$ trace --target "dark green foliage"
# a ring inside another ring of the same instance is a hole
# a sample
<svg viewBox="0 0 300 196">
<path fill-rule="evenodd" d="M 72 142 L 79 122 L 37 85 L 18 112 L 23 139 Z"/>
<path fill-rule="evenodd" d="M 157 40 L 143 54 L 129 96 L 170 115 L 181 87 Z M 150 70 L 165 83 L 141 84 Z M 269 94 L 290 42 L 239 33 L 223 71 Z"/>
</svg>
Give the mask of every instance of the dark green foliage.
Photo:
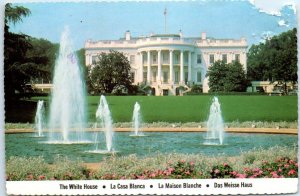
<svg viewBox="0 0 300 196">
<path fill-rule="evenodd" d="M 232 174 L 233 170 L 228 164 L 225 163 L 222 165 L 213 166 L 212 170 L 210 172 L 211 178 L 228 178 L 232 177 L 231 172 Z"/>
<path fill-rule="evenodd" d="M 115 51 L 111 51 L 108 53 L 102 53 L 99 55 L 95 65 L 90 69 L 89 74 L 88 85 L 89 89 L 97 93 L 110 93 L 117 94 L 128 91 L 131 87 L 132 79 L 130 73 L 131 68 L 128 60 L 124 54 L 120 52 Z"/>
<path fill-rule="evenodd" d="M 296 37 L 297 32 L 296 28 L 295 28 L 276 36 L 275 36 L 265 42 L 258 45 L 254 45 L 249 49 L 247 62 L 248 68 L 248 78 L 251 80 L 256 80 L 261 81 L 263 80 L 278 81 L 283 83 L 285 92 L 287 92 L 286 83 L 289 81 L 296 83 L 297 81 L 297 35 Z"/>
<path fill-rule="evenodd" d="M 242 65 L 239 62 L 235 61 L 231 62 L 233 63 L 226 64 L 222 61 L 216 61 L 213 65 L 208 68 L 207 76 L 209 77 L 209 88 L 210 86 L 209 92 L 244 92 L 246 89 L 248 83 L 246 79 L 246 75 Z"/>
<path fill-rule="evenodd" d="M 55 63 L 56 54 L 58 50 L 58 44 L 54 44 L 44 39 L 38 39 L 22 34 L 17 34 L 9 32 L 9 23 L 15 24 L 18 22 L 22 21 L 22 17 L 26 17 L 30 14 L 30 10 L 21 6 L 16 6 L 12 7 L 11 4 L 6 4 L 5 11 L 5 20 L 4 43 L 4 69 L 5 81 L 4 79 L 6 105 L 9 105 L 9 102 L 15 100 L 13 99 L 18 98 L 16 94 L 25 93 L 28 91 L 26 84 L 33 82 L 50 82 L 51 78 L 51 72 Z"/>
</svg>

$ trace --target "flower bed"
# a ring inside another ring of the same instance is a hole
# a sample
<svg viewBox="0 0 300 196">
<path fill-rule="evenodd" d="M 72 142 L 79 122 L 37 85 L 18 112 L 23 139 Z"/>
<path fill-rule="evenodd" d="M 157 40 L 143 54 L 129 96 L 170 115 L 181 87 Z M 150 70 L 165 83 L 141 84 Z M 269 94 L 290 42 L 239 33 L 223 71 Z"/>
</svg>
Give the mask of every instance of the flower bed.
<svg viewBox="0 0 300 196">
<path fill-rule="evenodd" d="M 266 150 L 257 150 L 243 153 L 239 156 L 233 157 L 220 156 L 212 157 L 200 154 L 193 155 L 179 154 L 159 154 L 149 157 L 138 157 L 135 155 L 131 155 L 124 157 L 118 157 L 112 156 L 102 161 L 98 169 L 90 169 L 83 163 L 77 160 L 73 161 L 66 158 L 59 157 L 51 164 L 46 164 L 42 157 L 34 158 L 11 157 L 6 164 L 6 168 L 7 180 L 60 180 L 101 179 L 105 180 L 130 179 L 191 179 L 195 178 L 200 179 L 223 178 L 298 178 L 297 148 L 276 147 Z"/>
</svg>

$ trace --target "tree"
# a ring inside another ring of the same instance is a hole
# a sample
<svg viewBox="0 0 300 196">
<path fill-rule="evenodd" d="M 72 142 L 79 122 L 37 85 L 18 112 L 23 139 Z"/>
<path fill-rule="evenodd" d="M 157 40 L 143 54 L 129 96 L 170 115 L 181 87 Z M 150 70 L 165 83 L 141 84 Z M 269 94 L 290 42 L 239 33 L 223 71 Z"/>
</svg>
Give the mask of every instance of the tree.
<svg viewBox="0 0 300 196">
<path fill-rule="evenodd" d="M 208 90 L 211 92 L 224 92 L 225 90 L 224 86 L 226 81 L 226 75 L 228 71 L 228 67 L 226 65 L 223 61 L 216 61 L 213 65 L 208 68 L 207 76 L 209 77 L 209 80 L 208 84 L 210 89 Z"/>
<path fill-rule="evenodd" d="M 297 32 L 296 28 L 295 28 L 276 36 L 275 36 L 265 42 L 258 45 L 253 45 L 250 49 L 248 53 L 248 78 L 252 80 L 268 80 L 272 82 L 278 81 L 284 84 L 284 89 L 287 94 L 286 82 L 290 82 L 297 83 L 297 35 L 296 37 Z"/>
<path fill-rule="evenodd" d="M 24 80 L 28 78 L 22 69 L 22 65 L 24 62 L 26 51 L 32 46 L 29 42 L 29 36 L 22 34 L 16 34 L 9 32 L 9 27 L 8 23 L 16 24 L 18 22 L 22 21 L 22 18 L 30 15 L 30 10 L 22 6 L 18 6 L 12 7 L 11 4 L 6 4 L 5 9 L 5 16 L 4 39 L 4 72 L 5 78 L 4 80 L 5 100 L 11 100 L 11 95 L 15 95 L 15 91 L 21 91 L 24 84 Z"/>
<path fill-rule="evenodd" d="M 209 81 L 208 83 L 210 88 L 209 91 L 212 92 L 244 92 L 246 89 L 248 83 L 247 81 L 245 72 L 242 65 L 239 62 L 235 61 L 231 62 L 233 63 L 226 64 L 222 61 L 216 61 L 213 65 L 208 68 L 207 76 L 209 77 Z"/>
<path fill-rule="evenodd" d="M 114 91 L 118 92 L 122 89 L 131 89 L 132 78 L 130 72 L 131 68 L 128 60 L 124 54 L 120 52 L 115 51 L 111 51 L 108 53 L 102 53 L 98 56 L 95 64 L 90 68 L 89 73 L 88 86 L 96 92 L 114 93 Z"/>
<path fill-rule="evenodd" d="M 228 69 L 226 75 L 224 84 L 224 88 L 226 92 L 245 92 L 248 84 L 246 77 L 246 74 L 242 64 L 237 61 L 232 61 L 234 62 L 230 63 L 227 65 Z"/>
</svg>

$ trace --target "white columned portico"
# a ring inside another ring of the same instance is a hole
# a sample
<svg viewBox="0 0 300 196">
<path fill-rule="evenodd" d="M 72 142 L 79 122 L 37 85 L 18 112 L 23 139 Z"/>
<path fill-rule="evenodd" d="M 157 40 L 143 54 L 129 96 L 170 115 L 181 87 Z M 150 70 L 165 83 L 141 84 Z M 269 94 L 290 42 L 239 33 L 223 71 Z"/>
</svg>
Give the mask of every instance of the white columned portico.
<svg viewBox="0 0 300 196">
<path fill-rule="evenodd" d="M 151 68 L 150 65 L 151 67 L 150 56 L 150 50 L 148 50 L 147 53 L 147 83 L 150 84 L 151 80 Z"/>
<path fill-rule="evenodd" d="M 190 83 L 192 81 L 191 78 L 191 60 L 192 62 L 191 55 L 191 51 L 188 51 L 188 82 Z"/>
<path fill-rule="evenodd" d="M 142 82 L 143 82 L 143 53 L 141 52 L 139 52 L 139 61 L 140 59 L 139 66 L 140 66 L 139 69 L 140 69 L 139 72 L 139 81 Z"/>
<path fill-rule="evenodd" d="M 161 84 L 161 75 L 162 71 L 161 60 L 161 50 L 158 50 L 158 83 Z"/>
<path fill-rule="evenodd" d="M 169 54 L 170 60 L 169 58 L 170 62 L 170 84 L 173 84 L 174 80 L 173 77 L 174 79 L 173 75 L 173 71 L 174 73 L 173 68 L 173 50 L 171 50 L 170 49 Z"/>
<path fill-rule="evenodd" d="M 180 53 L 180 84 L 184 84 L 184 67 L 183 64 L 184 62 L 183 55 L 184 57 L 183 53 L 184 54 L 183 52 L 185 51 L 181 50 Z"/>
</svg>

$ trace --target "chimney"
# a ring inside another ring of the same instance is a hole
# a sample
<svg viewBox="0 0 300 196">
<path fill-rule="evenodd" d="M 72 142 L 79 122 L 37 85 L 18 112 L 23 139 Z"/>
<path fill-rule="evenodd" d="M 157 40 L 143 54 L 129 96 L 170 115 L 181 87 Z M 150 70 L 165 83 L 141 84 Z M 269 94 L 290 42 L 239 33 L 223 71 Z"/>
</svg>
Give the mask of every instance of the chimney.
<svg viewBox="0 0 300 196">
<path fill-rule="evenodd" d="M 202 32 L 201 37 L 202 40 L 205 40 L 206 38 L 206 33 L 204 32 Z"/>
<path fill-rule="evenodd" d="M 184 37 L 183 36 L 182 30 L 180 30 L 179 33 L 180 38 Z"/>
<path fill-rule="evenodd" d="M 131 35 L 129 30 L 128 29 L 125 33 L 125 40 L 130 40 L 131 39 Z"/>
</svg>

